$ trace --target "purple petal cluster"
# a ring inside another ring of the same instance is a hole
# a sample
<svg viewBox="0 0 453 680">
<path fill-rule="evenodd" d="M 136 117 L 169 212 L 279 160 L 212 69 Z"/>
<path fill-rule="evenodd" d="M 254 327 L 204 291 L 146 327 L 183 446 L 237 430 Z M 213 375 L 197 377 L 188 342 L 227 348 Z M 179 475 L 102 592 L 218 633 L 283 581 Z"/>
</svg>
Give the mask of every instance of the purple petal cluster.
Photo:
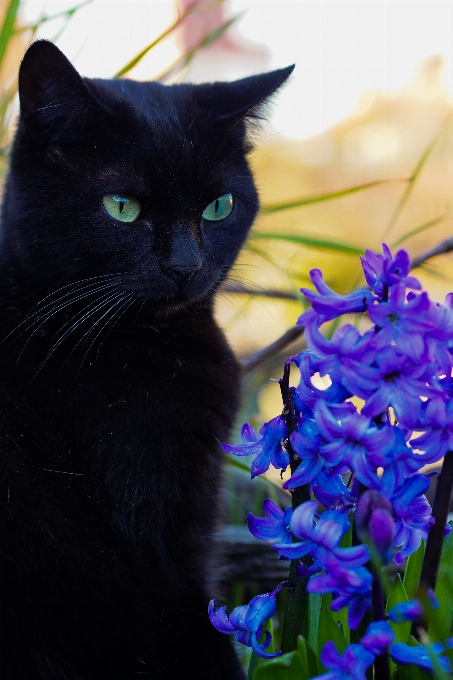
<svg viewBox="0 0 453 680">
<path fill-rule="evenodd" d="M 260 644 L 259 639 L 263 634 L 263 624 L 272 617 L 276 610 L 276 596 L 288 583 L 281 583 L 274 591 L 254 597 L 248 605 L 242 605 L 234 609 L 228 617 L 225 606 L 215 609 L 215 603 L 212 599 L 209 604 L 208 613 L 212 625 L 220 632 L 227 634 L 234 634 L 238 642 L 250 647 L 260 656 L 264 658 L 271 658 L 279 656 L 281 652 L 270 653 L 266 651 L 271 643 L 271 635 L 268 631 L 264 631 L 264 639 Z"/>
<path fill-rule="evenodd" d="M 223 445 L 224 450 L 237 455 L 253 455 L 252 477 L 267 471 L 270 466 L 284 471 L 289 464 L 289 450 L 294 456 L 291 475 L 282 486 L 291 493 L 304 486 L 313 499 L 285 512 L 268 499 L 265 504 L 266 517 L 247 516 L 249 528 L 254 537 L 270 542 L 280 558 L 299 561 L 297 576 L 308 579 L 307 590 L 312 593 L 332 593 L 332 611 L 347 607 L 349 627 L 356 630 L 372 603 L 373 575 L 369 568 L 370 552 L 385 566 L 392 558 L 398 565 L 417 550 L 433 522 L 431 508 L 425 494 L 429 486 L 429 477 L 421 469 L 427 464 L 437 463 L 453 446 L 453 293 L 447 296 L 444 304 L 433 302 L 410 273 L 410 256 L 402 249 L 394 255 L 384 243 L 382 254 L 367 251 L 361 262 L 368 287 L 345 295 L 336 294 L 326 283 L 319 269 L 309 272 L 315 290 L 300 289 L 312 306 L 296 322 L 304 327 L 308 349 L 289 359 L 301 377 L 298 386 L 291 388 L 295 419 L 289 435 L 285 412 L 263 425 L 258 435 L 248 423 L 242 427 L 242 444 Z M 361 680 L 377 655 L 388 651 L 397 663 L 413 663 L 430 670 L 433 666 L 425 648 L 392 643 L 393 634 L 387 621 L 373 622 L 359 644 L 349 645 L 341 656 L 330 642 L 324 648 L 321 659 L 328 672 L 316 680 Z M 275 596 L 271 593 L 226 616 L 224 608 L 211 615 L 215 626 L 265 654 L 267 639 L 259 645 L 265 609 Z M 419 620 L 423 607 L 416 599 L 394 607 L 388 615 L 394 623 Z M 344 314 L 362 315 L 366 331 L 349 323 L 339 326 L 330 338 L 323 333 L 321 327 Z M 344 548 L 341 544 L 352 523 L 362 544 Z M 444 668 L 448 662 L 441 648 L 431 645 Z M 325 388 L 321 388 L 318 378 L 327 378 Z M 251 628 L 250 620 L 260 622 Z"/>
</svg>

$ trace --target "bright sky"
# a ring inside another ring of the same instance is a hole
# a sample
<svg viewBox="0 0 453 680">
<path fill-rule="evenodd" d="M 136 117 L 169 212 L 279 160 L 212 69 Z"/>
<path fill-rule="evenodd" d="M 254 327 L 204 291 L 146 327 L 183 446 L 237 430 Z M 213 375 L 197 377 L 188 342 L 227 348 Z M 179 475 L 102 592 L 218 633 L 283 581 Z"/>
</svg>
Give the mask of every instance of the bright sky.
<svg viewBox="0 0 453 680">
<path fill-rule="evenodd" d="M 281 96 L 272 120 L 274 128 L 291 137 L 311 137 L 341 120 L 355 109 L 361 94 L 377 88 L 397 91 L 412 80 L 418 64 L 424 59 L 439 54 L 446 58 L 445 81 L 449 91 L 453 96 L 453 3 L 448 0 L 231 0 L 232 13 L 246 11 L 238 24 L 238 31 L 248 40 L 269 47 L 270 59 L 263 69 L 281 67 L 296 62 L 296 68 L 292 81 Z M 174 16 L 172 0 L 96 0 L 77 14 L 57 43 L 83 75 L 108 77 L 124 63 L 168 26 Z M 171 40 L 146 60 L 136 75 L 141 78 L 151 78 L 162 70 L 178 56 L 177 48 Z M 49 14 L 73 6 L 77 0 L 25 0 L 24 15 L 27 20 L 36 18 L 44 4 Z M 55 22 L 41 31 L 40 37 L 52 38 L 58 29 Z M 237 68 L 229 77 L 244 76 L 250 73 L 244 63 L 244 72 L 237 74 Z"/>
</svg>

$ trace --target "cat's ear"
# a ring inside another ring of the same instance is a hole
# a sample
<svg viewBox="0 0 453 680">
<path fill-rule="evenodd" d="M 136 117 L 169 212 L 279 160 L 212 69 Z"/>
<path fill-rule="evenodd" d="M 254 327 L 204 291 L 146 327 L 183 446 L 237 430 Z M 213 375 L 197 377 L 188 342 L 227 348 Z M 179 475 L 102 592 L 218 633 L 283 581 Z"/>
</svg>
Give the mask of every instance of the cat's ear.
<svg viewBox="0 0 453 680">
<path fill-rule="evenodd" d="M 271 98 L 281 87 L 291 74 L 295 66 L 291 66 L 270 72 L 248 77 L 237 81 L 229 82 L 220 82 L 200 85 L 198 97 L 201 104 L 210 109 L 219 120 L 231 120 L 245 118 L 252 119 L 265 117 L 267 108 Z"/>
<path fill-rule="evenodd" d="M 20 67 L 18 84 L 21 116 L 21 120 L 30 126 L 39 128 L 40 134 L 45 136 L 48 141 L 52 141 L 67 129 L 78 127 L 78 123 L 88 115 L 93 104 L 93 99 L 84 81 L 63 53 L 51 42 L 44 40 L 40 40 L 33 43 L 26 52 Z"/>
</svg>

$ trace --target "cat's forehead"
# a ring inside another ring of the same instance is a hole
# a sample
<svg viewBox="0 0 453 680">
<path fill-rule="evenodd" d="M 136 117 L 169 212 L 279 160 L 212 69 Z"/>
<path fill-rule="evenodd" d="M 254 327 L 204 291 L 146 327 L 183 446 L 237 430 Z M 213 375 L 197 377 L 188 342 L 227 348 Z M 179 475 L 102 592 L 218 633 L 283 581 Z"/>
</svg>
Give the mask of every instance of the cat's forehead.
<svg viewBox="0 0 453 680">
<path fill-rule="evenodd" d="M 90 81 L 98 99 L 108 107 L 114 116 L 130 118 L 130 122 L 143 129 L 143 124 L 149 129 L 157 133 L 156 139 L 159 139 L 159 132 L 167 134 L 172 131 L 177 135 L 184 135 L 190 132 L 192 136 L 204 129 L 211 127 L 213 122 L 209 111 L 200 106 L 197 96 L 197 85 L 176 85 L 166 86 L 156 82 L 143 82 L 117 79 L 119 80 L 94 80 Z"/>
</svg>

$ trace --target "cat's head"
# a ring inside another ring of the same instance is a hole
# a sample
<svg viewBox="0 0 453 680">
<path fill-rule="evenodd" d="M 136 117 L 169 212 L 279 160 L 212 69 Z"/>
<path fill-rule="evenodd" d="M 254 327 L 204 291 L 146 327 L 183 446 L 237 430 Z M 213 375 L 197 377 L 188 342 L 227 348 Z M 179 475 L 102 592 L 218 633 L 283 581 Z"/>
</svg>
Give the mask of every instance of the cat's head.
<svg viewBox="0 0 453 680">
<path fill-rule="evenodd" d="M 19 73 L 20 117 L 12 151 L 10 171 L 3 205 L 4 237 L 23 269 L 37 285 L 93 276 L 114 276 L 116 285 L 137 298 L 147 300 L 157 310 L 177 309 L 181 304 L 208 298 L 228 272 L 246 238 L 258 208 L 258 197 L 246 159 L 250 146 L 249 125 L 261 117 L 266 103 L 293 71 L 291 67 L 229 83 L 163 85 L 159 83 L 82 78 L 58 48 L 48 41 L 37 41 L 26 52 Z"/>
</svg>

